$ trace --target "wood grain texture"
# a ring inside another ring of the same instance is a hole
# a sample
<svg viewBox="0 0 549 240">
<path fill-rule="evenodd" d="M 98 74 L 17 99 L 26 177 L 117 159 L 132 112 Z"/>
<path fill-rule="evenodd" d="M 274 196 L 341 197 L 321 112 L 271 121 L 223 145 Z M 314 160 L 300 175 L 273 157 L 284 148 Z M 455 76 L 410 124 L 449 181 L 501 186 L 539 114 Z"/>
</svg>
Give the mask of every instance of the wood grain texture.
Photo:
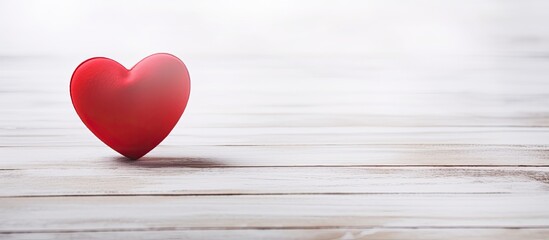
<svg viewBox="0 0 549 240">
<path fill-rule="evenodd" d="M 343 227 L 384 227 L 429 228 L 433 227 L 492 228 L 549 228 L 547 220 L 549 211 L 546 207 L 549 198 L 549 194 L 514 194 L 508 195 L 472 194 L 396 195 L 379 194 L 381 195 L 293 195 L 271 196 L 190 196 L 186 197 L 172 196 L 114 196 L 45 198 L 0 198 L 1 209 L 0 214 L 5 217 L 0 220 L 0 232 L 37 231 L 54 230 L 58 231 L 73 230 L 145 229 L 153 228 L 180 227 L 196 229 L 207 228 L 258 228 Z M 68 214 L 57 214 L 63 212 Z"/>
<path fill-rule="evenodd" d="M 519 128 L 473 128 L 465 127 L 461 128 L 423 127 L 419 128 L 415 127 L 338 127 L 334 128 L 328 127 L 321 128 L 313 127 L 289 128 L 282 127 L 260 128 L 187 128 L 184 134 L 174 133 L 167 139 L 163 145 L 171 146 L 236 145 L 321 145 L 394 144 L 463 144 L 526 145 L 545 145 L 549 140 L 549 131 L 544 128 L 523 127 Z M 83 146 L 98 145 L 98 141 L 81 127 L 80 129 L 55 129 L 26 129 L 6 130 L 2 131 L 1 147 L 18 146 L 54 147 L 59 146 Z"/>
<path fill-rule="evenodd" d="M 449 166 L 537 166 L 549 166 L 549 156 L 546 145 L 508 145 L 486 144 L 407 144 L 309 145 L 273 145 L 267 146 L 245 145 L 197 146 L 160 146 L 142 159 L 136 162 L 127 161 L 112 150 L 99 145 L 96 141 L 97 146 L 25 147 L 4 147 L 0 149 L 6 157 L 0 163 L 0 169 L 12 170 L 17 169 L 62 168 L 118 168 L 125 165 L 148 167 L 247 167 L 292 166 L 302 167 L 315 166 Z M 79 151 L 72 151 L 75 147 Z"/>
<path fill-rule="evenodd" d="M 464 194 L 475 193 L 484 194 L 545 193 L 549 182 L 549 168 L 533 167 L 504 167 L 495 169 L 488 167 L 448 168 L 426 167 L 422 168 L 412 167 L 311 167 L 307 168 L 277 167 L 214 168 L 207 166 L 195 168 L 155 165 L 144 167 L 135 162 L 112 169 L 36 169 L 0 171 L 0 177 L 3 190 L 0 197 L 37 197 L 44 196 L 53 197 L 76 196 L 144 196 L 241 195 L 278 195 L 329 194 L 425 194 L 443 193 Z"/>
<path fill-rule="evenodd" d="M 380 85 L 374 81 L 359 82 L 362 76 L 338 79 L 338 86 L 322 79 L 313 89 L 281 87 L 292 82 L 283 78 L 278 85 L 265 85 L 268 80 L 253 81 L 256 75 L 272 73 L 273 69 L 254 64 L 255 74 L 246 78 L 234 78 L 231 86 L 224 85 L 216 75 L 229 71 L 223 65 L 215 66 L 214 74 L 200 67 L 189 107 L 177 128 L 159 147 L 139 161 L 128 161 L 103 145 L 79 122 L 64 91 L 64 77 L 56 72 L 44 76 L 52 85 L 39 85 L 33 73 L 19 69 L 22 63 L 33 59 L 8 61 L 9 71 L 0 72 L 7 80 L 16 76 L 28 81 L 7 81 L 0 101 L 0 239 L 121 239 L 470 239 L 546 239 L 549 231 L 549 144 L 547 94 L 544 82 L 534 77 L 521 81 L 508 76 L 502 86 L 497 87 L 478 76 L 458 84 L 438 83 L 440 78 L 418 78 L 413 81 L 424 87 L 398 90 L 365 88 Z M 248 66 L 245 60 L 236 59 L 235 66 Z M 524 67 L 531 64 L 536 68 L 537 60 L 525 60 Z M 51 64 L 66 66 L 64 61 L 52 59 Z M 387 84 L 407 84 L 403 79 L 397 79 Z M 285 61 L 272 62 L 286 69 Z M 364 66 L 372 63 L 365 58 Z"/>
<path fill-rule="evenodd" d="M 417 239 L 436 240 L 449 240 L 472 239 L 477 240 L 492 239 L 520 239 L 545 240 L 549 230 L 545 229 L 507 229 L 493 228 L 477 229 L 467 228 L 441 229 L 437 228 L 429 229 L 405 228 L 327 228 L 316 228 L 314 229 L 253 229 L 249 230 L 237 229 L 205 230 L 183 230 L 161 229 L 153 231 L 110 231 L 105 232 L 97 231 L 90 232 L 82 231 L 72 231 L 45 233 L 28 233 L 6 234 L 0 233 L 0 237 L 4 239 L 32 240 L 51 239 L 92 239 L 117 240 L 123 238 L 139 239 L 143 240 L 152 239 L 199 239 L 226 240 L 254 239 L 277 240 L 310 240 L 327 239 L 331 240 L 340 239 L 356 239 L 367 240 L 392 239 L 413 240 Z"/>
<path fill-rule="evenodd" d="M 247 79 L 233 79 L 232 91 L 221 91 L 218 85 L 224 83 L 199 68 L 205 76 L 195 84 L 189 107 L 177 128 L 159 147 L 139 161 L 128 161 L 103 145 L 79 122 L 63 89 L 66 83 L 61 75 L 44 75 L 53 85 L 41 87 L 32 73 L 20 69 L 15 75 L 28 81 L 7 81 L 0 103 L 0 239 L 121 239 L 466 239 L 546 239 L 549 234 L 549 152 L 547 94 L 543 82 L 530 78 L 525 83 L 509 77 L 504 84 L 516 92 L 484 82 L 479 78 L 453 85 L 454 91 L 436 78 L 415 79 L 416 84 L 434 86 L 427 89 L 375 90 L 363 88 L 376 82 L 363 83 L 353 78 L 338 80 L 344 87 L 322 81 L 312 89 L 297 88 L 292 90 Z M 256 74 L 272 72 L 255 64 Z M 9 60 L 11 70 L 19 69 L 21 65 Z M 217 66 L 216 74 L 226 72 L 226 67 Z M 279 84 L 292 84 L 283 78 Z M 406 84 L 395 80 L 389 84 Z M 523 64 L 537 63 L 533 59 Z M 51 60 L 61 65 L 63 61 Z"/>
</svg>

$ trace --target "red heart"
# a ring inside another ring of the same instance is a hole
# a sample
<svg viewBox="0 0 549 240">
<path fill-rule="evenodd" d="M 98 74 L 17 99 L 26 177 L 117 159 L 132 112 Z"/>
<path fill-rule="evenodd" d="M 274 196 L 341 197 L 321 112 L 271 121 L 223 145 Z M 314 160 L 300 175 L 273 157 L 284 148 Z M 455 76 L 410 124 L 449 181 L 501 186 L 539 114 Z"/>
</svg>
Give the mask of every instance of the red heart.
<svg viewBox="0 0 549 240">
<path fill-rule="evenodd" d="M 85 125 L 102 141 L 116 151 L 125 156 L 132 159 L 138 159 L 156 147 L 169 134 L 180 118 L 186 107 L 190 92 L 190 78 L 186 67 L 182 61 L 170 54 L 154 54 L 140 61 L 130 71 L 114 60 L 101 57 L 88 59 L 77 67 L 72 76 L 70 86 L 70 94 L 77 113 Z"/>
</svg>

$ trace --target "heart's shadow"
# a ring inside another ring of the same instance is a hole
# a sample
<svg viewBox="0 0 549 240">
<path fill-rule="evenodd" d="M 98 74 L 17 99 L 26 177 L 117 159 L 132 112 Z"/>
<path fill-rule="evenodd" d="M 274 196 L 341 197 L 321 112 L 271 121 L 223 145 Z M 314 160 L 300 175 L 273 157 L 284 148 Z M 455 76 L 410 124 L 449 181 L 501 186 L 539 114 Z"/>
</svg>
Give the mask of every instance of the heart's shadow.
<svg viewBox="0 0 549 240">
<path fill-rule="evenodd" d="M 114 160 L 121 164 L 129 166 L 141 167 L 148 168 L 199 168 L 222 167 L 226 165 L 221 162 L 211 159 L 207 158 L 185 157 L 144 157 L 140 159 L 136 160 L 132 160 L 124 157 L 118 157 Z"/>
</svg>

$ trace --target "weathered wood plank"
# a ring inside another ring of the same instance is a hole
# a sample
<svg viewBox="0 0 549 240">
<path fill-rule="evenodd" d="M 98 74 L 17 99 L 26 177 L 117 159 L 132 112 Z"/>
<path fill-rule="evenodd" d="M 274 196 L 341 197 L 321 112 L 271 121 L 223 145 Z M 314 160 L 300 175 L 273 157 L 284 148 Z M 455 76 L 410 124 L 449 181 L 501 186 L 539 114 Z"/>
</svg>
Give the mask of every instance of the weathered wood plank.
<svg viewBox="0 0 549 240">
<path fill-rule="evenodd" d="M 305 169 L 288 167 L 276 168 L 183 168 L 176 166 L 152 166 L 148 168 L 131 163 L 114 169 L 48 169 L 0 171 L 1 197 L 20 196 L 29 196 L 106 195 L 112 196 L 137 195 L 231 195 L 264 194 L 270 195 L 287 194 L 380 194 L 384 193 L 397 194 L 448 193 L 462 194 L 467 193 L 495 194 L 514 193 L 547 193 L 549 181 L 549 168 L 443 168 L 385 167 L 365 168 L 361 167 L 349 168 L 314 167 Z"/>
<path fill-rule="evenodd" d="M 98 239 L 105 240 L 134 239 L 138 240 L 159 239 L 191 239 L 232 240 L 251 239 L 274 240 L 322 240 L 345 239 L 362 239 L 366 240 L 379 239 L 389 239 L 412 240 L 420 239 L 429 240 L 453 240 L 470 239 L 474 240 L 497 239 L 516 239 L 545 240 L 549 234 L 549 229 L 506 229 L 502 228 L 470 229 L 472 228 L 462 229 L 458 228 L 442 229 L 370 228 L 356 229 L 352 228 L 334 229 L 327 229 L 320 228 L 316 229 L 255 229 L 245 230 L 237 229 L 229 230 L 225 229 L 221 230 L 172 230 L 166 229 L 158 231 L 147 231 L 79 232 L 28 233 L 14 233 L 4 234 L 0 233 L 0 238 L 4 239 L 23 240 L 56 239 Z"/>
<path fill-rule="evenodd" d="M 165 228 L 261 228 L 354 227 L 443 228 L 549 228 L 549 206 L 549 194 L 455 194 L 403 195 L 380 194 L 376 195 L 292 195 L 270 196 L 161 196 L 95 197 L 72 197 L 54 198 L 48 197 L 26 198 L 0 198 L 0 232 L 27 231 L 100 231 Z"/>
<path fill-rule="evenodd" d="M 494 145 L 472 144 L 382 144 L 348 145 L 284 145 L 262 146 L 249 145 L 207 146 L 179 146 L 163 144 L 141 159 L 135 162 L 127 161 L 117 153 L 95 139 L 95 146 L 25 147 L 0 147 L 1 156 L 0 169 L 50 169 L 54 168 L 61 169 L 124 168 L 128 166 L 139 167 L 232 167 L 276 166 L 396 166 L 400 165 L 413 166 L 469 166 L 473 165 L 490 166 L 549 166 L 549 145 Z"/>
<path fill-rule="evenodd" d="M 199 128 L 179 129 L 175 131 L 164 141 L 163 145 L 189 146 L 194 145 L 324 145 L 381 144 L 479 144 L 506 145 L 544 145 L 549 143 L 549 128 L 533 128 L 529 127 L 515 128 L 493 128 L 475 127 L 471 128 L 421 127 L 349 127 L 319 128 L 315 127 L 305 128 L 276 128 Z M 99 141 L 83 127 L 78 129 L 0 129 L 0 146 L 45 146 L 49 147 L 56 146 L 89 146 L 98 145 Z"/>
</svg>

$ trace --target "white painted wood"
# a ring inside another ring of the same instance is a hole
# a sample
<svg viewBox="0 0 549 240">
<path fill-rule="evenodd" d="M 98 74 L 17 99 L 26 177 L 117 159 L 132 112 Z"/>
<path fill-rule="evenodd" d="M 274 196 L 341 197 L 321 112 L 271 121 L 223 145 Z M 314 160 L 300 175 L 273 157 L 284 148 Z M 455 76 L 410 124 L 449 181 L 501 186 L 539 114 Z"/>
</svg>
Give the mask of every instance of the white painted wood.
<svg viewBox="0 0 549 240">
<path fill-rule="evenodd" d="M 369 127 L 357 128 L 353 127 L 321 128 L 312 127 L 308 128 L 193 128 L 185 129 L 183 134 L 175 133 L 171 134 L 162 144 L 167 146 L 222 145 L 327 145 L 346 145 L 369 144 L 383 145 L 392 144 L 471 144 L 512 145 L 546 145 L 549 141 L 549 129 L 528 127 L 514 128 L 448 128 L 426 127 Z M 6 147 L 13 146 L 44 146 L 48 147 L 67 146 L 92 146 L 101 143 L 83 127 L 79 129 L 17 129 L 3 130 L 0 139 L 0 146 Z"/>
<path fill-rule="evenodd" d="M 385 194 L 363 195 L 292 195 L 270 196 L 164 196 L 66 197 L 0 198 L 0 232 L 27 231 L 81 231 L 98 230 L 102 231 L 117 230 L 144 230 L 158 228 L 189 228 L 193 229 L 212 228 L 264 228 L 349 227 L 448 228 L 452 227 L 463 228 L 548 228 L 549 209 L 547 205 L 549 194 Z"/>
<path fill-rule="evenodd" d="M 290 230 L 286 229 L 260 229 L 244 230 L 240 229 L 232 230 L 173 230 L 149 231 L 134 231 L 92 232 L 78 231 L 74 232 L 36 233 L 18 233 L 4 234 L 0 233 L 0 238 L 4 239 L 23 240 L 64 239 L 87 239 L 116 240 L 124 238 L 145 240 L 150 239 L 201 239 L 224 240 L 256 239 L 273 240 L 323 240 L 346 239 L 360 239 L 364 240 L 379 239 L 391 239 L 414 240 L 418 239 L 433 240 L 452 240 L 471 239 L 475 240 L 494 239 L 518 239 L 545 240 L 549 232 L 547 229 L 506 229 L 498 228 L 476 229 L 467 228 L 431 229 L 368 228 L 362 229 L 327 229 L 320 228 L 316 229 L 294 229 Z"/>
<path fill-rule="evenodd" d="M 312 167 L 308 168 L 278 167 L 256 168 L 252 167 L 238 168 L 211 168 L 207 166 L 192 168 L 173 166 L 152 165 L 148 167 L 135 164 L 120 164 L 118 168 L 93 169 L 37 169 L 0 171 L 1 197 L 20 196 L 54 196 L 61 197 L 67 195 L 89 196 L 100 195 L 119 196 L 128 195 L 230 195 L 266 194 L 268 195 L 293 194 L 406 194 L 451 193 L 459 194 L 472 193 L 486 194 L 533 193 L 546 193 L 549 182 L 549 168 L 531 167 L 498 168 L 480 167 L 456 168 L 376 167 Z"/>
<path fill-rule="evenodd" d="M 28 147 L 6 147 L 0 148 L 5 157 L 0 162 L 0 169 L 39 169 L 43 168 L 80 169 L 111 168 L 123 169 L 127 166 L 140 167 L 168 167 L 181 168 L 212 167 L 297 166 L 301 167 L 312 166 L 431 166 L 469 166 L 473 165 L 490 166 L 549 166 L 549 158 L 546 145 L 490 145 L 468 144 L 463 145 L 455 144 L 408 144 L 398 145 L 390 144 L 340 145 L 298 145 L 248 146 L 244 145 L 212 146 L 169 146 L 161 145 L 137 162 L 129 161 L 96 140 L 96 146 Z"/>
</svg>

